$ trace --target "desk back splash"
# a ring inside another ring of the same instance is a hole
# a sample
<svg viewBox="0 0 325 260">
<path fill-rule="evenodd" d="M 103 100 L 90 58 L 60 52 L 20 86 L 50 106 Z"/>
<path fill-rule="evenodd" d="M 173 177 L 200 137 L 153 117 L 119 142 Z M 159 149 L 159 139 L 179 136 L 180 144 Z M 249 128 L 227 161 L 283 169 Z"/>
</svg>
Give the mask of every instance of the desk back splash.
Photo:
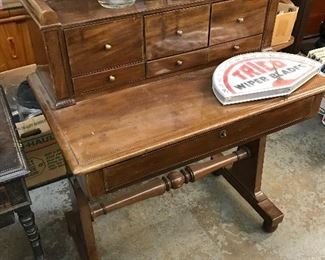
<svg viewBox="0 0 325 260">
<path fill-rule="evenodd" d="M 23 4 L 36 23 L 32 29 L 33 45 L 36 49 L 38 66 L 37 74 L 44 88 L 44 92 L 55 109 L 74 104 L 78 100 L 89 98 L 92 93 L 104 93 L 117 91 L 128 87 L 132 87 L 144 82 L 211 65 L 215 65 L 232 56 L 241 53 L 268 49 L 270 46 L 278 0 L 184 0 L 167 1 L 157 0 L 137 0 L 133 6 L 120 9 L 106 9 L 100 6 L 96 0 L 47 0 L 21 0 Z"/>
</svg>

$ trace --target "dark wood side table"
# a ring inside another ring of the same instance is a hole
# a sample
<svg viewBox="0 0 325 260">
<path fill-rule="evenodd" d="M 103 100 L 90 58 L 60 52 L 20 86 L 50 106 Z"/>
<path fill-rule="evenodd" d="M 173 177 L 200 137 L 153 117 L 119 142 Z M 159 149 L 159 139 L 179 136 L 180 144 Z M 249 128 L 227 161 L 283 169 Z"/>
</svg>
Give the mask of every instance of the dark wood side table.
<svg viewBox="0 0 325 260">
<path fill-rule="evenodd" d="M 31 209 L 31 201 L 26 186 L 24 177 L 29 172 L 21 150 L 21 146 L 17 137 L 16 131 L 11 120 L 11 117 L 2 87 L 0 85 L 0 227 L 6 226 L 15 222 L 14 213 L 18 215 L 20 221 L 31 244 L 35 259 L 44 259 L 43 254 L 43 250 L 41 245 L 40 236 L 35 221 L 34 214 Z"/>
</svg>

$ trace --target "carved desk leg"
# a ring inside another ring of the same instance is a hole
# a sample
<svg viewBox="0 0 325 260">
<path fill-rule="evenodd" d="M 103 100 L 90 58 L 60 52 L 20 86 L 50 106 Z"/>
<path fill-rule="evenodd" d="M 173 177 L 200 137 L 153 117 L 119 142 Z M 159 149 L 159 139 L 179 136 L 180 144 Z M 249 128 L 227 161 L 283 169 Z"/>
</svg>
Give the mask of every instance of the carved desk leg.
<svg viewBox="0 0 325 260">
<path fill-rule="evenodd" d="M 261 190 L 261 183 L 263 167 L 265 147 L 266 143 L 266 136 L 244 145 L 250 149 L 251 153 L 251 157 L 245 160 L 236 162 L 230 170 L 224 169 L 222 173 L 225 178 L 257 212 L 264 220 L 263 227 L 266 232 L 274 232 L 278 226 L 278 224 L 282 222 L 284 215 L 267 197 Z"/>
<path fill-rule="evenodd" d="M 17 213 L 20 222 L 23 227 L 30 242 L 33 250 L 34 256 L 35 259 L 40 260 L 44 259 L 44 256 L 39 234 L 37 225 L 35 223 L 35 219 L 34 214 L 31 209 L 30 206 L 25 206 L 14 211 Z"/>
<path fill-rule="evenodd" d="M 72 211 L 66 213 L 66 217 L 70 234 L 74 239 L 78 249 L 81 258 L 87 260 L 95 260 L 99 259 L 97 253 L 93 228 L 92 223 L 91 213 L 87 197 L 86 197 L 81 188 L 77 180 L 74 179 L 70 179 L 70 183 L 72 188 L 70 193 L 72 201 L 73 209 Z"/>
</svg>

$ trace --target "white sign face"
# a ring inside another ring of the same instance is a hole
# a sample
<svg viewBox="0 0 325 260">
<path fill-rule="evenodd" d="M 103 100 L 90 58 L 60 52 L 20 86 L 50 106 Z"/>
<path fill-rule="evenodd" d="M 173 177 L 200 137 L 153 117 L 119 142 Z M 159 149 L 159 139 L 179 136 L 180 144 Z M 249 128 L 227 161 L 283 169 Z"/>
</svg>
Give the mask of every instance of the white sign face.
<svg viewBox="0 0 325 260">
<path fill-rule="evenodd" d="M 220 64 L 215 71 L 213 77 L 213 88 L 214 92 L 220 101 L 225 104 L 242 102 L 270 97 L 285 95 L 289 94 L 308 80 L 313 76 L 318 73 L 321 65 L 317 62 L 301 56 L 283 53 L 273 52 L 263 52 L 259 53 L 253 53 L 236 56 Z"/>
</svg>

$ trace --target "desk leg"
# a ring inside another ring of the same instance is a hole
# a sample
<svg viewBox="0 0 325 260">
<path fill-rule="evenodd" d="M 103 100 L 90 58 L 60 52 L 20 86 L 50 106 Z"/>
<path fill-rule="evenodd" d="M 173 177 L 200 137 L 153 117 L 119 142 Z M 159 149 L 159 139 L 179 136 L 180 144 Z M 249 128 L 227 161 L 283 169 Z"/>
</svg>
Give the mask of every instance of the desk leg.
<svg viewBox="0 0 325 260">
<path fill-rule="evenodd" d="M 65 214 L 67 220 L 69 232 L 73 238 L 79 252 L 80 258 L 86 260 L 95 260 L 99 259 L 97 253 L 93 228 L 92 223 L 91 213 L 87 197 L 86 197 L 81 188 L 77 180 L 72 179 L 70 182 L 72 188 L 70 192 L 73 206 L 73 210 Z"/>
<path fill-rule="evenodd" d="M 15 210 L 19 218 L 19 220 L 24 229 L 27 236 L 31 244 L 33 251 L 35 260 L 40 260 L 44 259 L 43 251 L 39 234 L 38 229 L 35 223 L 35 219 L 34 214 L 31 209 L 30 206 L 26 206 Z"/>
<path fill-rule="evenodd" d="M 263 227 L 266 232 L 274 232 L 278 226 L 278 224 L 282 222 L 284 215 L 267 197 L 261 190 L 261 184 L 266 140 L 266 136 L 259 139 L 244 145 L 249 148 L 251 152 L 251 158 L 237 162 L 236 162 L 230 170 L 224 169 L 223 168 L 222 173 L 225 178 L 257 212 L 264 220 Z"/>
</svg>

